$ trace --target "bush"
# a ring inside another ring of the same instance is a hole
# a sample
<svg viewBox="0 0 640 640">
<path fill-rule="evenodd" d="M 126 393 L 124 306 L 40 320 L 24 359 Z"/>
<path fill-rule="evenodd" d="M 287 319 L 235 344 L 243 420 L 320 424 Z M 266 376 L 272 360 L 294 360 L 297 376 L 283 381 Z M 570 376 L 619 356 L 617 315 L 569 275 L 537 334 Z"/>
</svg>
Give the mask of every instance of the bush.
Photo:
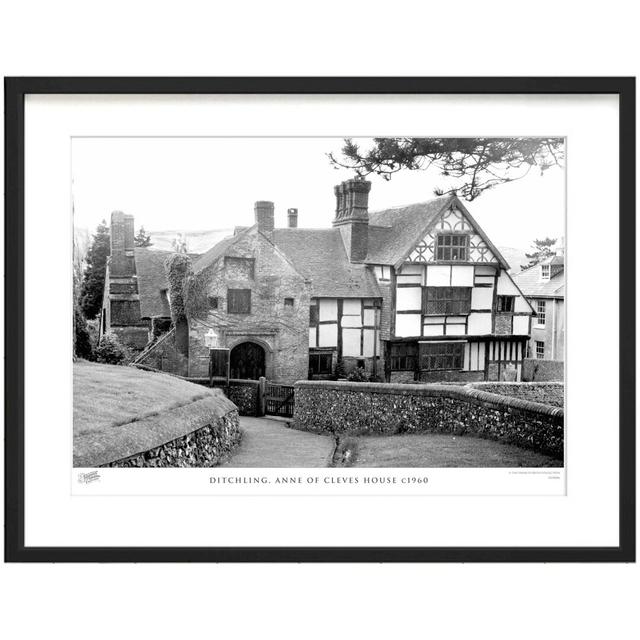
<svg viewBox="0 0 640 640">
<path fill-rule="evenodd" d="M 97 362 L 109 364 L 127 364 L 131 358 L 131 354 L 127 348 L 121 344 L 117 337 L 112 333 L 105 333 L 95 351 Z"/>
<path fill-rule="evenodd" d="M 77 357 L 89 360 L 93 359 L 94 349 L 86 319 L 83 314 L 78 305 L 76 305 L 74 311 L 74 355 Z"/>
<path fill-rule="evenodd" d="M 336 363 L 335 372 L 333 377 L 335 380 L 344 379 L 346 375 L 345 367 L 342 358 L 339 358 Z"/>
<path fill-rule="evenodd" d="M 369 382 L 369 377 L 366 372 L 364 368 L 358 367 L 349 372 L 347 376 L 347 380 L 351 382 Z"/>
</svg>

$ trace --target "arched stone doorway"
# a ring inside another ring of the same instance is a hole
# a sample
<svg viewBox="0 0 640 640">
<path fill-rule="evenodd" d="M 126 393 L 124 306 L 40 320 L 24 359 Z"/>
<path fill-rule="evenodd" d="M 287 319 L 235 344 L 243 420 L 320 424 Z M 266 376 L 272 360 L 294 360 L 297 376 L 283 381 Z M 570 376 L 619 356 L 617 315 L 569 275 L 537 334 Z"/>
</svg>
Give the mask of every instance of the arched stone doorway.
<svg viewBox="0 0 640 640">
<path fill-rule="evenodd" d="M 258 344 L 253 342 L 241 342 L 231 349 L 230 356 L 230 377 L 236 379 L 257 379 L 265 375 L 265 349 Z"/>
</svg>

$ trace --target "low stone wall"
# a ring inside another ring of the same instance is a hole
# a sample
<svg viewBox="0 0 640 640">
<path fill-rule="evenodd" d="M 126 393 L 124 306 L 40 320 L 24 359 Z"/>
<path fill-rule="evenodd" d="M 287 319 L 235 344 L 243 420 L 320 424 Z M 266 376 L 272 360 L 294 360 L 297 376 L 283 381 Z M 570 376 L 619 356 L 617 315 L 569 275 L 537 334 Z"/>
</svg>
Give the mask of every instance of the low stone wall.
<svg viewBox="0 0 640 640">
<path fill-rule="evenodd" d="M 472 382 L 484 380 L 484 371 L 436 371 L 432 372 L 424 371 L 418 373 L 420 380 L 415 380 L 416 374 L 411 371 L 392 371 L 390 375 L 390 383 L 417 384 L 443 382 Z"/>
<path fill-rule="evenodd" d="M 434 433 L 470 434 L 524 447 L 561 459 L 564 448 L 564 413 L 562 409 L 525 400 L 486 392 L 467 387 L 425 384 L 421 385 L 311 381 L 300 381 L 295 384 L 295 409 L 292 427 L 315 432 L 359 434 Z"/>
<path fill-rule="evenodd" d="M 103 467 L 110 466 L 121 467 L 179 467 L 216 466 L 240 441 L 238 411 L 234 404 L 217 389 L 206 391 L 203 398 L 123 424 L 115 424 L 99 431 L 74 436 L 73 467 Z"/>
<path fill-rule="evenodd" d="M 255 380 L 233 379 L 229 379 L 229 384 L 227 387 L 226 380 L 214 380 L 213 388 L 220 389 L 236 406 L 240 415 L 247 416 L 258 416 L 258 396 L 259 382 Z M 168 374 L 202 386 L 209 387 L 211 380 L 207 377 L 189 377 L 168 373 Z M 142 370 L 151 371 L 160 371 L 159 369 L 137 362 L 130 365 Z"/>
<path fill-rule="evenodd" d="M 469 384 L 468 387 L 491 393 L 513 397 L 520 398 L 534 402 L 562 408 L 564 407 L 564 382 L 503 382 L 499 383 L 495 382 L 480 382 Z"/>
<path fill-rule="evenodd" d="M 221 388 L 226 394 L 229 399 L 237 406 L 239 414 L 245 416 L 254 416 L 258 415 L 258 404 L 259 382 L 252 380 L 231 379 L 227 388 L 224 383 L 218 384 L 214 381 L 214 387 Z"/>
<path fill-rule="evenodd" d="M 558 360 L 548 360 L 529 358 L 523 359 L 522 380 L 530 382 L 535 381 L 543 382 L 544 381 L 564 381 L 564 361 Z"/>
<path fill-rule="evenodd" d="M 239 444 L 241 437 L 237 412 L 232 412 L 212 423 L 182 437 L 136 455 L 103 465 L 107 467 L 167 467 L 171 468 L 180 467 L 213 467 L 218 465 L 229 456 L 235 447 Z"/>
</svg>

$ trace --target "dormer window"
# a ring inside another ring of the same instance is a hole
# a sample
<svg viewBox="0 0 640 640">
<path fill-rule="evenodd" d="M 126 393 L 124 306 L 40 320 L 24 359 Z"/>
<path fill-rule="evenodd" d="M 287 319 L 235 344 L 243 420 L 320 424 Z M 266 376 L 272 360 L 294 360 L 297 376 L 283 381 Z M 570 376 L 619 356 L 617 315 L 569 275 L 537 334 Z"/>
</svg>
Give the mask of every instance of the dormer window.
<svg viewBox="0 0 640 640">
<path fill-rule="evenodd" d="M 469 236 L 465 234 L 440 234 L 437 236 L 436 255 L 436 259 L 444 261 L 468 261 L 468 256 Z"/>
<path fill-rule="evenodd" d="M 549 280 L 550 278 L 550 265 L 548 264 L 545 264 L 541 265 L 541 279 L 544 280 Z"/>
</svg>

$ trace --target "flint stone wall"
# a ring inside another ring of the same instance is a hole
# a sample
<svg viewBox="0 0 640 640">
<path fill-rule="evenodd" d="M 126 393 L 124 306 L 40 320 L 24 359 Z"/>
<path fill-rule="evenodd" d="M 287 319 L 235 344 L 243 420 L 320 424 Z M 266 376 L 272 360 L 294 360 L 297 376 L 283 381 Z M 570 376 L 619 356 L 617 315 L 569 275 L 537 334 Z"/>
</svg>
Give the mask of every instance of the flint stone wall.
<svg viewBox="0 0 640 640">
<path fill-rule="evenodd" d="M 179 467 L 216 466 L 240 441 L 238 412 L 234 404 L 217 389 L 203 390 L 203 398 L 195 401 L 123 424 L 110 426 L 102 430 L 74 437 L 74 467 L 136 466 L 147 467 Z"/>
<path fill-rule="evenodd" d="M 534 402 L 562 408 L 564 407 L 564 382 L 503 382 L 499 383 L 487 382 L 480 382 L 468 385 L 468 387 L 491 393 L 513 397 L 520 398 Z"/>
<path fill-rule="evenodd" d="M 297 429 L 323 433 L 374 434 L 387 435 L 403 433 L 448 433 L 460 435 L 473 435 L 516 445 L 561 459 L 564 451 L 564 413 L 562 409 L 511 397 L 503 396 L 466 387 L 441 385 L 418 385 L 313 381 L 300 381 L 295 384 L 295 408 L 292 426 Z"/>
<path fill-rule="evenodd" d="M 238 416 L 237 412 L 232 412 L 218 419 L 212 423 L 182 437 L 136 455 L 103 465 L 107 467 L 168 467 L 172 468 L 189 467 L 213 467 L 217 466 L 228 457 L 241 440 Z"/>
<path fill-rule="evenodd" d="M 217 384 L 214 380 L 214 387 L 221 388 L 232 402 L 237 406 L 239 414 L 245 416 L 254 416 L 258 415 L 258 404 L 259 382 L 252 380 L 248 380 L 230 379 L 228 388 L 223 384 Z"/>
</svg>

